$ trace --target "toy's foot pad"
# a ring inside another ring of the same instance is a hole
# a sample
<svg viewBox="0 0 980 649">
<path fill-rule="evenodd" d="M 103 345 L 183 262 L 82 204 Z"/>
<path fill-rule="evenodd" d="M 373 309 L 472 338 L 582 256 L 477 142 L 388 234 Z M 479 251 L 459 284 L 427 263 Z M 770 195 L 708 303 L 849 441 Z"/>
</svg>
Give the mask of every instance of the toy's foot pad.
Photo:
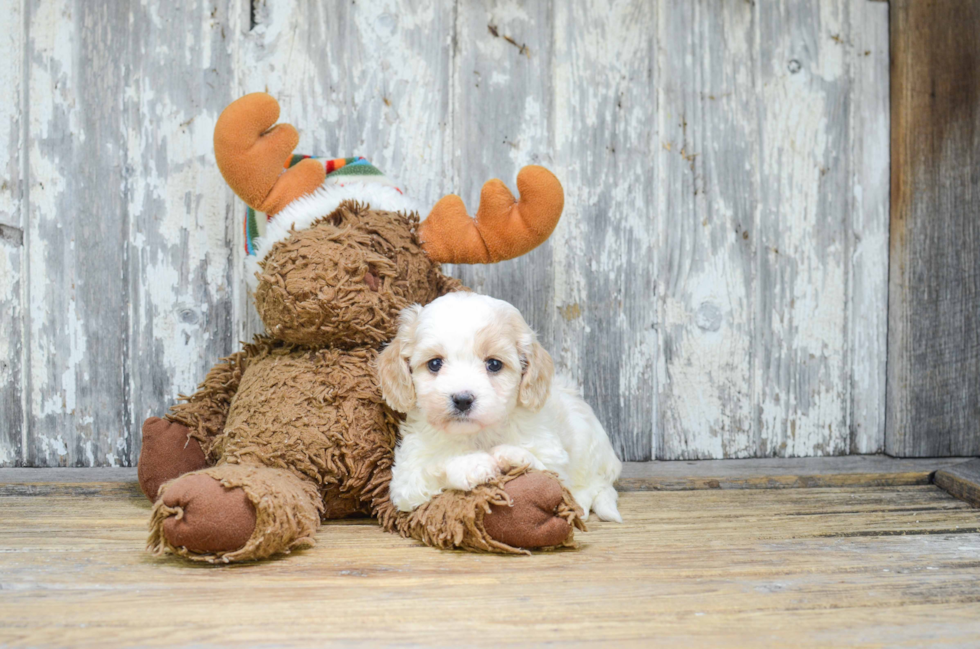
<svg viewBox="0 0 980 649">
<path fill-rule="evenodd" d="M 155 417 L 151 417 L 144 422 L 142 432 L 142 446 L 138 462 L 138 479 L 142 491 L 152 501 L 156 501 L 161 484 L 189 472 L 204 469 L 207 465 L 207 460 L 198 440 L 188 437 L 189 429 L 183 425 Z"/>
<path fill-rule="evenodd" d="M 507 482 L 504 488 L 513 500 L 513 506 L 492 506 L 492 510 L 483 519 L 485 530 L 493 539 L 514 547 L 529 549 L 562 545 L 572 531 L 569 522 L 556 514 L 563 500 L 562 487 L 555 478 L 543 473 L 529 473 Z"/>
<path fill-rule="evenodd" d="M 242 488 L 226 488 L 216 479 L 208 475 L 199 473 L 183 477 L 170 484 L 162 495 L 163 504 L 175 513 L 163 521 L 163 534 L 173 547 L 184 547 L 193 552 L 204 554 L 235 551 L 243 548 L 252 535 L 256 524 L 255 510 Z"/>
</svg>

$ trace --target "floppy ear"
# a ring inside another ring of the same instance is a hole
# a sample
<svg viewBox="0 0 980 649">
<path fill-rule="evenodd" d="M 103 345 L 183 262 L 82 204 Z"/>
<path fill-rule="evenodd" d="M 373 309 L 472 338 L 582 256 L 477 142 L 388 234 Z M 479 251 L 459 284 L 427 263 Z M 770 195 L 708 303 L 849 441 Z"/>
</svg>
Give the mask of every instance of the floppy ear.
<svg viewBox="0 0 980 649">
<path fill-rule="evenodd" d="M 536 339 L 532 337 L 532 342 L 521 351 L 523 370 L 518 397 L 519 403 L 530 410 L 535 411 L 543 407 L 549 395 L 554 372 L 554 365 L 551 356 Z"/>
<path fill-rule="evenodd" d="M 418 316 L 422 309 L 421 305 L 414 305 L 403 310 L 399 318 L 399 329 L 394 340 L 382 351 L 377 360 L 378 375 L 383 397 L 391 408 L 402 413 L 408 412 L 415 407 L 416 401 L 414 386 L 408 362 L 415 333 Z"/>
</svg>

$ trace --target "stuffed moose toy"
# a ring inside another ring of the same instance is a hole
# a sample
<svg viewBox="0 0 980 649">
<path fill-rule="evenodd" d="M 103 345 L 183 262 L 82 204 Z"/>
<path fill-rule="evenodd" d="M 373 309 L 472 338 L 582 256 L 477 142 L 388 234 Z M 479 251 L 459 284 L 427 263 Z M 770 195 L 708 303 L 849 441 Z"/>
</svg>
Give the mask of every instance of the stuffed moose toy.
<svg viewBox="0 0 980 649">
<path fill-rule="evenodd" d="M 553 474 L 524 469 L 510 472 L 468 492 L 446 491 L 410 513 L 396 511 L 387 496 L 400 417 L 383 402 L 374 369 L 378 353 L 396 332 L 399 311 L 415 302 L 424 304 L 448 292 L 468 289 L 440 272 L 440 263 L 491 263 L 520 256 L 542 243 L 555 228 L 563 207 L 563 190 L 554 175 L 542 167 L 524 167 L 517 177 L 518 201 L 498 179 L 485 183 L 477 216 L 471 219 L 458 195 L 442 197 L 422 223 L 401 191 L 363 158 L 327 160 L 291 155 L 299 137 L 292 125 L 279 124 L 279 103 L 266 93 L 242 96 L 225 109 L 215 125 L 214 144 L 217 163 L 227 183 L 250 208 L 246 231 L 255 278 L 253 299 L 267 331 L 212 368 L 196 392 L 171 408 L 164 419 L 153 417 L 145 421 L 138 472 L 141 489 L 153 502 L 148 550 L 214 563 L 260 559 L 313 545 L 320 521 L 358 515 L 374 515 L 385 529 L 439 548 L 510 553 L 571 545 L 574 528 L 585 529 L 573 498 Z"/>
</svg>

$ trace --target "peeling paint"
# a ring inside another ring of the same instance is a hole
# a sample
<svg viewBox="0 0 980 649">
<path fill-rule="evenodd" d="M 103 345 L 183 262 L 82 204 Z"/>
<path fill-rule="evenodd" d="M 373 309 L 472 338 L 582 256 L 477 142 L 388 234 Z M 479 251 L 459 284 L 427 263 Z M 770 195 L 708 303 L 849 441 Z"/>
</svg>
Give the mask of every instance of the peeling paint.
<svg viewBox="0 0 980 649">
<path fill-rule="evenodd" d="M 561 370 L 581 386 L 625 460 L 873 453 L 883 441 L 888 172 L 887 5 L 839 0 L 779 0 L 769 3 L 648 3 L 643 1 L 479 4 L 387 1 L 327 5 L 300 0 L 258 4 L 253 27 L 247 3 L 81 5 L 63 0 L 22 0 L 29 14 L 0 14 L 0 32 L 21 35 L 1 43 L 0 81 L 18 101 L 0 105 L 0 166 L 0 223 L 23 230 L 23 247 L 0 239 L 0 324 L 18 324 L 24 336 L 0 339 L 0 377 L 20 377 L 0 399 L 26 400 L 30 433 L 26 450 L 6 422 L 0 432 L 0 464 L 128 465 L 138 456 L 140 423 L 195 387 L 213 362 L 261 327 L 245 291 L 240 204 L 227 189 L 213 162 L 211 133 L 221 107 L 243 93 L 266 89 L 280 100 L 283 118 L 301 130 L 300 151 L 323 155 L 365 155 L 406 188 L 425 210 L 446 193 L 459 193 L 473 211 L 483 182 L 497 176 L 510 186 L 523 164 L 551 167 L 565 185 L 565 214 L 549 242 L 526 257 L 490 267 L 449 268 L 474 288 L 514 302 L 537 330 Z M 28 189 L 30 213 L 20 213 Z"/>
</svg>

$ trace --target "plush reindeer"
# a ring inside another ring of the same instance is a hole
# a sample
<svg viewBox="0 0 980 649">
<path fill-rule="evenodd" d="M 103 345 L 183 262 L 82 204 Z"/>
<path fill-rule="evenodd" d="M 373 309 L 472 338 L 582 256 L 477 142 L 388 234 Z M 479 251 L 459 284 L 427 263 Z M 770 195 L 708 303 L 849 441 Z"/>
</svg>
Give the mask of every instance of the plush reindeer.
<svg viewBox="0 0 980 649">
<path fill-rule="evenodd" d="M 214 140 L 217 163 L 228 184 L 255 212 L 249 230 L 255 272 L 254 301 L 268 332 L 213 367 L 196 392 L 173 407 L 164 419 L 150 418 L 144 424 L 138 477 L 144 493 L 154 502 L 148 548 L 155 554 L 170 552 L 198 561 L 225 562 L 258 559 L 312 545 L 321 520 L 357 515 L 374 515 L 384 528 L 436 547 L 509 553 L 572 544 L 574 527 L 584 528 L 571 496 L 551 473 L 517 470 L 468 492 L 446 491 L 409 514 L 398 512 L 389 501 L 388 488 L 399 419 L 383 402 L 374 367 L 380 349 L 396 334 L 398 312 L 414 303 L 426 303 L 447 292 L 466 289 L 440 271 L 439 263 L 490 263 L 523 255 L 544 241 L 556 226 L 564 203 L 561 185 L 547 169 L 526 166 L 518 175 L 519 202 L 498 179 L 484 184 L 476 219 L 469 217 L 458 195 L 443 197 L 421 224 L 404 195 L 363 159 L 324 160 L 291 156 L 299 137 L 291 125 L 276 125 L 280 107 L 271 96 L 257 92 L 229 104 L 216 123 Z"/>
</svg>

